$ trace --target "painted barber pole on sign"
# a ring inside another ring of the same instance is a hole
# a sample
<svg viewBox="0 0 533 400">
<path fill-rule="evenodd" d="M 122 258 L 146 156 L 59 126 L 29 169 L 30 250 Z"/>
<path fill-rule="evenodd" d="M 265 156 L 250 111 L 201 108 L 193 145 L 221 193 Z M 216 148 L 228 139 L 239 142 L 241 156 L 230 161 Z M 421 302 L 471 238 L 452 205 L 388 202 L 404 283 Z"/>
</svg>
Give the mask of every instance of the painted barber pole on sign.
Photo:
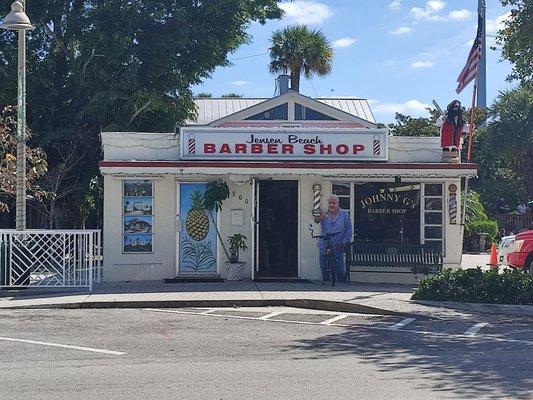
<svg viewBox="0 0 533 400">
<path fill-rule="evenodd" d="M 381 150 L 380 142 L 380 138 L 378 135 L 374 135 L 373 140 L 373 154 L 374 156 L 378 156 L 380 154 Z"/>
<path fill-rule="evenodd" d="M 189 136 L 188 143 L 188 153 L 191 154 L 195 154 L 196 152 L 196 143 L 194 134 L 190 134 Z"/>
<path fill-rule="evenodd" d="M 316 160 L 353 161 L 388 161 L 388 130 L 384 129 L 322 128 L 313 129 L 291 128 L 230 128 L 208 127 L 184 127 L 180 129 L 181 144 L 181 158 L 192 160 L 247 160 L 262 161 L 295 160 L 305 161 Z"/>
</svg>

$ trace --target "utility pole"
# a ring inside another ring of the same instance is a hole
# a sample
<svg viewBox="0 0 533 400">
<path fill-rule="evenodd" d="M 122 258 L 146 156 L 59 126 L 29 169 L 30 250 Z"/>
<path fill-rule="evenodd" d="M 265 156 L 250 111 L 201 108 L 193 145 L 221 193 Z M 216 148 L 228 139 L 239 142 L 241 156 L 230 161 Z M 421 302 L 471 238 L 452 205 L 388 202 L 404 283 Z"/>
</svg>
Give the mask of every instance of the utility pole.
<svg viewBox="0 0 533 400">
<path fill-rule="evenodd" d="M 477 108 L 482 109 L 486 109 L 486 14 L 486 9 L 485 0 L 478 0 L 478 13 L 480 17 L 482 25 L 481 39 L 482 41 L 481 58 L 478 65 L 477 78 L 478 85 L 477 88 Z"/>
</svg>

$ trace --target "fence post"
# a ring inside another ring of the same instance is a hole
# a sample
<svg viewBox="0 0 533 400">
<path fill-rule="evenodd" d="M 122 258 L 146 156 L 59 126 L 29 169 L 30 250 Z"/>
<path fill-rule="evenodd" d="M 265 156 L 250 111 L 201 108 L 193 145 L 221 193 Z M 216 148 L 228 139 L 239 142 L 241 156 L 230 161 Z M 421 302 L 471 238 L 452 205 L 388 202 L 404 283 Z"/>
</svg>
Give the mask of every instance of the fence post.
<svg viewBox="0 0 533 400">
<path fill-rule="evenodd" d="M 93 240 L 93 236 L 92 232 L 88 233 L 89 239 L 89 249 L 88 253 L 89 257 L 89 269 L 89 292 L 92 293 L 93 287 L 93 259 L 94 259 L 93 255 L 94 251 Z"/>
</svg>

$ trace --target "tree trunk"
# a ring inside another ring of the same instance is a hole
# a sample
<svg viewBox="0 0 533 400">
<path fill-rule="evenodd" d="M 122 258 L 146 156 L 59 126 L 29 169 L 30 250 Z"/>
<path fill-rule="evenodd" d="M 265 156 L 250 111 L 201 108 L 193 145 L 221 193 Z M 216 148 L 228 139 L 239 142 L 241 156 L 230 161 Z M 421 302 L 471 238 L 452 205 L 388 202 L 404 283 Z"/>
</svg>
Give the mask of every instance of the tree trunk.
<svg viewBox="0 0 533 400">
<path fill-rule="evenodd" d="M 49 229 L 54 229 L 55 227 L 54 220 L 55 222 L 55 201 L 53 198 L 50 203 L 49 222 Z"/>
<path fill-rule="evenodd" d="M 526 147 L 524 154 L 524 161 L 523 168 L 524 178 L 528 200 L 533 199 L 533 149 L 530 147 Z"/>
<path fill-rule="evenodd" d="M 215 221 L 211 210 L 208 210 L 208 213 L 211 218 L 217 234 L 217 236 L 223 249 L 228 261 L 230 260 L 230 256 L 228 251 L 224 243 L 217 225 Z"/>
<path fill-rule="evenodd" d="M 299 92 L 300 82 L 300 74 L 301 70 L 299 69 L 294 69 L 296 70 L 291 70 L 291 76 L 290 74 L 291 84 L 291 90 L 293 90 L 297 92 Z"/>
</svg>

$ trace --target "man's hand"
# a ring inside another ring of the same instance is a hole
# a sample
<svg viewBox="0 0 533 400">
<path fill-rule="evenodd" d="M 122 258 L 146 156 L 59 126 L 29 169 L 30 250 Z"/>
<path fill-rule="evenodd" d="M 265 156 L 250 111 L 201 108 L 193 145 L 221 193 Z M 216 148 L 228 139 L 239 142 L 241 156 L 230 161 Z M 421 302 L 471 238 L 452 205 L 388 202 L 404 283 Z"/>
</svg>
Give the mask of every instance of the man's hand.
<svg viewBox="0 0 533 400">
<path fill-rule="evenodd" d="M 319 215 L 315 216 L 315 222 L 318 223 L 322 221 L 326 218 L 326 213 L 322 212 Z"/>
</svg>

